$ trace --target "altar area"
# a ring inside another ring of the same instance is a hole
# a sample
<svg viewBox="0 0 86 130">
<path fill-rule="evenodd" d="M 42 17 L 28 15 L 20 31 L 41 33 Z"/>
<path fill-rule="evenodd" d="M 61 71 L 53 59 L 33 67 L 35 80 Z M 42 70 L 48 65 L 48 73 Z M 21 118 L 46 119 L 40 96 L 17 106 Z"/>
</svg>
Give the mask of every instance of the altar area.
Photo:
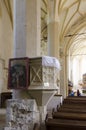
<svg viewBox="0 0 86 130">
<path fill-rule="evenodd" d="M 82 96 L 86 96 L 86 73 L 82 75 L 82 83 L 79 84 L 81 88 L 82 94 Z"/>
</svg>

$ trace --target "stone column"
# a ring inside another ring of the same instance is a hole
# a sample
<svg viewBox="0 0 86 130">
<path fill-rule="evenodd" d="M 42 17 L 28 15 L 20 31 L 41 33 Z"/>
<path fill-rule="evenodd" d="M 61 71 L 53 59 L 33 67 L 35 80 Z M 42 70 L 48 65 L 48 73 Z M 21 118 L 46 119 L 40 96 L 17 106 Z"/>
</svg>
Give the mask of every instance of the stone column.
<svg viewBox="0 0 86 130">
<path fill-rule="evenodd" d="M 14 50 L 15 48 L 14 55 L 16 57 L 22 57 L 26 56 L 31 57 L 35 57 L 40 56 L 40 29 L 40 18 L 41 20 L 40 13 L 40 9 L 41 11 L 40 4 L 41 0 L 14 0 Z M 43 87 L 40 85 L 38 90 L 34 88 L 29 86 L 28 90 L 13 90 L 13 98 L 19 98 L 23 99 L 25 98 L 29 98 L 29 96 L 33 97 L 36 101 L 41 99 L 40 104 L 38 106 L 40 114 L 40 119 L 43 123 L 45 118 L 46 112 L 46 105 L 50 98 L 51 97 L 56 93 L 56 88 L 51 89 L 46 92 L 43 91 L 45 90 L 40 88 Z M 43 127 L 43 130 L 45 129 Z M 19 14 L 19 18 L 18 16 Z M 37 87 L 36 85 L 35 87 Z M 44 127 L 44 124 L 43 126 Z"/>
<path fill-rule="evenodd" d="M 41 17 L 40 14 L 41 16 L 40 10 L 41 12 L 40 7 L 40 0 L 14 0 L 14 57 L 22 57 L 26 56 L 31 57 L 35 57 L 40 55 L 40 34 L 41 26 L 40 28 L 41 20 L 40 22 Z"/>
<path fill-rule="evenodd" d="M 39 20 L 41 19 L 40 15 L 41 7 L 40 9 L 40 4 L 41 0 L 14 0 L 14 57 L 23 57 L 27 56 L 31 58 L 31 57 L 35 57 L 40 56 L 40 29 L 41 31 L 40 25 L 41 21 Z M 32 91 L 30 90 L 13 90 L 13 99 L 24 99 L 29 98 L 27 99 L 31 98 L 29 94 L 27 93 Z M 44 116 L 43 114 L 44 114 L 46 110 L 44 106 L 45 105 L 40 104 L 39 110 L 40 112 L 40 121 L 42 118 L 41 116 L 45 117 Z M 31 96 L 34 97 L 34 94 L 33 94 L 35 91 L 35 96 L 37 91 L 37 90 L 33 90 Z M 38 97 L 38 95 L 37 96 L 37 100 L 39 98 L 39 99 L 40 101 L 40 97 Z M 35 97 L 34 99 L 37 101 Z M 38 93 L 37 94 L 40 92 L 38 90 Z"/>
<path fill-rule="evenodd" d="M 24 57 L 28 56 L 29 57 L 33 57 L 33 56 L 35 57 L 39 55 L 40 55 L 40 0 L 14 0 L 14 57 Z M 13 98 L 26 98 L 27 96 L 26 91 L 18 90 L 13 90 Z"/>
<path fill-rule="evenodd" d="M 56 57 L 60 58 L 59 57 L 59 38 L 58 40 L 59 32 L 59 17 L 58 12 L 58 8 L 57 4 L 58 6 L 58 1 L 54 0 L 48 0 L 49 11 L 48 24 L 48 55 Z"/>
<path fill-rule="evenodd" d="M 55 57 L 59 59 L 59 22 L 58 7 L 55 5 L 58 5 L 58 1 L 54 0 L 48 0 L 49 11 L 48 26 L 48 55 L 51 56 Z M 60 73 L 58 73 L 57 85 L 58 84 L 59 85 L 59 89 L 58 91 L 60 94 L 60 88 L 59 81 L 60 77 L 59 79 L 60 76 Z"/>
<path fill-rule="evenodd" d="M 26 55 L 26 0 L 14 0 L 14 26 L 13 24 L 14 28 L 14 57 L 25 57 Z"/>
<path fill-rule="evenodd" d="M 60 92 L 62 95 L 64 99 L 67 95 L 67 90 L 68 92 L 67 88 L 68 82 L 67 75 L 67 71 L 65 66 L 67 66 L 66 61 L 67 60 L 65 56 L 63 55 L 61 58 L 61 70 L 60 74 L 61 72 L 60 81 L 61 81 L 60 84 L 61 85 Z M 65 77 L 65 78 L 64 79 L 64 77 Z"/>
<path fill-rule="evenodd" d="M 48 27 L 48 55 L 56 57 L 60 58 L 59 57 L 59 45 L 58 32 L 58 28 L 59 22 L 55 21 L 51 21 L 53 22 L 49 22 Z"/>
<path fill-rule="evenodd" d="M 13 23 L 14 23 L 13 27 L 14 31 L 13 29 L 14 33 L 14 58 L 23 57 L 27 56 L 26 55 L 26 0 L 14 0 L 14 4 L 13 2 L 14 6 L 14 13 L 13 17 L 14 15 Z M 21 92 L 21 90 L 13 90 L 13 98 L 20 98 Z"/>
<path fill-rule="evenodd" d="M 26 22 L 27 26 L 26 24 L 27 28 L 27 36 L 26 34 L 27 42 L 27 51 L 26 49 L 27 54 L 29 57 L 33 57 L 40 56 L 40 41 L 41 27 L 41 0 L 27 0 L 26 11 L 27 24 Z"/>
</svg>

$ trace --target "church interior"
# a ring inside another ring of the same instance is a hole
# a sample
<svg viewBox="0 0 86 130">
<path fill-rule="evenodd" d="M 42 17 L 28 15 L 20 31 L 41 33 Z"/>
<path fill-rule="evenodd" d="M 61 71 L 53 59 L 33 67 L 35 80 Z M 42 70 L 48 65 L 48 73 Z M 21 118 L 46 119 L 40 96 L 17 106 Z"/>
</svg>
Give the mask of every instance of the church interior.
<svg viewBox="0 0 86 130">
<path fill-rule="evenodd" d="M 86 104 L 85 106 L 86 100 L 86 0 L 0 0 L 0 130 L 63 130 L 76 130 L 74 129 L 82 130 L 86 130 Z"/>
</svg>

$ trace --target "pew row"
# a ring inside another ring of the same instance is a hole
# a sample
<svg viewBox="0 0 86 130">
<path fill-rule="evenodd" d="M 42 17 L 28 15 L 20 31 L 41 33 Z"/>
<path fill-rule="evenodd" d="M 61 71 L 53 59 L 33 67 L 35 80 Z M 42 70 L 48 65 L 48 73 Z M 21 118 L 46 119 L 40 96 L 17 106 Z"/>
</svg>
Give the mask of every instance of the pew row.
<svg viewBox="0 0 86 130">
<path fill-rule="evenodd" d="M 80 113 L 86 113 L 86 109 L 82 108 L 81 109 L 79 108 L 80 109 L 74 108 L 69 108 L 61 107 L 57 109 L 57 112 L 67 112 Z M 54 111 L 54 110 L 53 109 L 53 111 Z"/>
<path fill-rule="evenodd" d="M 52 118 L 47 118 L 46 122 L 45 120 L 46 130 L 70 130 L 68 129 L 73 130 L 77 130 L 75 129 L 82 130 L 86 130 L 86 97 L 66 97 L 68 98 L 64 99 L 63 103 L 58 106 L 57 107 L 57 111 L 54 109 L 53 108 L 52 114 Z"/>
<path fill-rule="evenodd" d="M 79 100 L 75 99 L 76 100 L 72 99 L 64 99 L 63 102 L 63 104 L 67 104 L 65 103 L 70 104 L 68 103 L 75 104 L 86 104 L 86 100 L 81 100 L 77 99 Z"/>
<path fill-rule="evenodd" d="M 62 104 L 62 105 L 58 107 L 57 105 L 57 109 L 60 108 L 64 108 L 62 107 L 67 108 L 69 108 L 76 109 L 74 108 L 79 109 L 86 109 L 86 104 L 81 105 L 83 104 Z"/>
<path fill-rule="evenodd" d="M 76 100 L 74 99 L 81 100 L 86 100 L 86 96 L 67 96 L 66 99 L 71 99 Z"/>
<path fill-rule="evenodd" d="M 66 112 L 53 112 L 52 115 L 53 118 L 56 119 L 67 119 L 72 120 L 70 119 L 77 120 L 81 120 L 86 121 L 86 113 L 80 113 Z"/>
<path fill-rule="evenodd" d="M 48 118 L 45 122 L 46 130 L 77 130 L 75 129 L 80 130 L 86 130 L 86 121 L 73 120 L 69 120 L 65 119 L 66 120 L 62 119 L 54 119 Z"/>
</svg>

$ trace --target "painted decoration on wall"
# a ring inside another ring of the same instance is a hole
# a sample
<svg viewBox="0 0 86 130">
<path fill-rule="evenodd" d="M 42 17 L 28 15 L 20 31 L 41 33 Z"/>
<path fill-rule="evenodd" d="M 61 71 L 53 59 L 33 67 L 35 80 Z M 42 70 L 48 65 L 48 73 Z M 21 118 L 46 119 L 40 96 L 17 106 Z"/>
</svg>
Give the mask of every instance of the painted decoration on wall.
<svg viewBox="0 0 86 130">
<path fill-rule="evenodd" d="M 29 84 L 29 58 L 25 57 L 23 58 L 13 58 L 9 59 L 9 65 L 8 80 L 8 89 L 24 89 L 28 88 Z"/>
</svg>

